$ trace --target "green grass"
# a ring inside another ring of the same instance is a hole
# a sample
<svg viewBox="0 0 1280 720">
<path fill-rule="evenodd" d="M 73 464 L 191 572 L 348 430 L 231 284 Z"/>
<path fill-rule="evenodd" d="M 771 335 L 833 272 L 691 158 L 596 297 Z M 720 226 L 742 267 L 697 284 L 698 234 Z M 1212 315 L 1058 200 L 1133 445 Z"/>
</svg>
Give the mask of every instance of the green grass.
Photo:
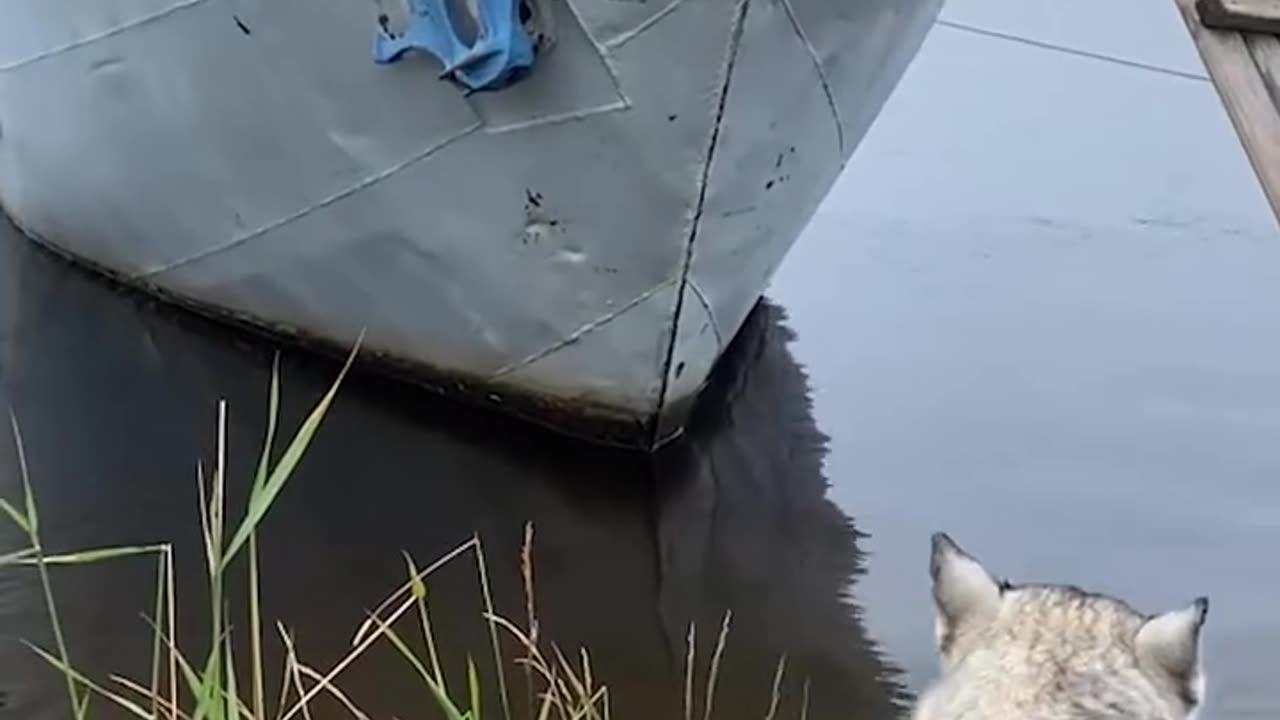
<svg viewBox="0 0 1280 720">
<path fill-rule="evenodd" d="M 590 654 L 583 648 L 573 662 L 553 643 L 544 651 L 534 604 L 533 526 L 527 525 L 521 556 L 521 572 L 526 599 L 524 628 L 495 613 L 482 543 L 476 534 L 424 568 L 406 553 L 406 581 L 379 604 L 357 630 L 347 654 L 324 672 L 299 659 L 291 633 L 278 621 L 274 628 L 283 657 L 281 686 L 273 702 L 267 695 L 257 531 L 310 444 L 359 350 L 359 340 L 334 382 L 313 408 L 273 465 L 270 461 L 275 443 L 280 393 L 278 361 L 272 369 L 266 434 L 243 516 L 231 527 L 226 514 L 226 401 L 217 403 L 216 454 L 211 472 L 199 464 L 197 474 L 209 607 L 209 653 L 196 663 L 176 645 L 177 592 L 174 577 L 174 550 L 171 544 L 99 548 L 54 555 L 46 553 L 18 418 L 10 413 L 24 495 L 17 504 L 0 497 L 0 510 L 25 533 L 30 547 L 0 555 L 0 564 L 33 568 L 38 574 L 53 631 L 52 650 L 27 641 L 28 648 L 64 676 L 69 704 L 75 720 L 92 720 L 91 699 L 107 702 L 145 720 L 311 720 L 311 706 L 321 695 L 338 702 L 356 720 L 369 718 L 340 688 L 336 678 L 376 643 L 388 643 L 417 674 L 439 713 L 450 720 L 481 720 L 488 717 L 512 718 L 499 635 L 509 633 L 522 653 L 511 661 L 523 671 L 532 720 L 610 720 L 609 690 L 593 676 Z M 50 577 L 50 567 L 93 564 L 141 556 L 153 557 L 157 567 L 153 614 L 146 619 L 153 645 L 150 677 L 144 681 L 117 675 L 95 681 L 77 670 L 68 651 Z M 426 579 L 443 567 L 469 555 L 476 565 L 491 643 L 492 667 L 502 706 L 481 709 L 480 670 L 472 656 L 466 659 L 466 688 L 448 688 L 432 629 Z M 234 657 L 227 581 L 233 572 L 247 572 L 247 596 L 241 599 L 249 615 L 249 658 Z M 732 617 L 726 613 L 711 660 L 702 719 L 711 718 L 717 676 Z M 684 693 L 685 720 L 693 720 L 695 627 L 689 626 Z M 772 700 L 764 720 L 774 720 L 786 659 L 782 657 L 773 680 Z M 425 660 L 409 648 L 404 632 L 419 634 L 427 651 Z M 239 685 L 243 661 L 248 663 L 248 689 Z M 807 702 L 802 702 L 801 719 L 807 714 Z"/>
</svg>

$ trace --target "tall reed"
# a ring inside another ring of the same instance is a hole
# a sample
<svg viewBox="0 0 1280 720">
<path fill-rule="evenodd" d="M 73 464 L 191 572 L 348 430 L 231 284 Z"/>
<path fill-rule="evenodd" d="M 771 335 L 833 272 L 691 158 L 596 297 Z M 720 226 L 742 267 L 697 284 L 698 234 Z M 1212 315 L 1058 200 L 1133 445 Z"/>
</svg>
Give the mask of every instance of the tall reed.
<svg viewBox="0 0 1280 720">
<path fill-rule="evenodd" d="M 217 404 L 215 460 L 210 470 L 197 463 L 196 475 L 209 607 L 209 651 L 197 664 L 178 646 L 176 636 L 178 597 L 174 574 L 175 553 L 172 544 L 106 547 L 52 555 L 46 552 L 18 417 L 9 413 L 17 449 L 23 496 L 19 504 L 0 498 L 0 510 L 25 533 L 29 547 L 0 556 L 0 566 L 27 566 L 37 571 L 53 633 L 53 650 L 28 642 L 24 644 L 63 676 L 74 720 L 88 720 L 91 697 L 98 697 L 143 720 L 310 720 L 313 703 L 322 695 L 338 703 L 357 720 L 369 718 L 336 683 L 337 677 L 379 641 L 391 645 L 414 671 L 446 720 L 481 720 L 491 712 L 481 704 L 480 671 L 471 655 L 466 658 L 466 689 L 448 688 L 431 622 L 427 578 L 469 553 L 475 561 L 490 636 L 493 667 L 501 703 L 497 716 L 512 720 L 498 632 L 513 637 L 522 654 L 512 661 L 523 670 L 531 720 L 611 720 L 609 690 L 594 677 L 589 651 L 580 649 L 574 662 L 553 642 L 544 650 L 536 610 L 533 559 L 533 524 L 527 524 L 520 558 L 527 627 L 522 628 L 495 612 L 483 546 L 477 534 L 423 568 L 406 552 L 406 581 L 383 600 L 355 632 L 349 651 L 327 670 L 320 670 L 299 659 L 292 634 L 279 621 L 274 625 L 283 659 L 282 685 L 274 701 L 266 696 L 264 641 L 257 531 L 291 477 L 319 428 L 360 348 L 359 339 L 332 385 L 310 411 L 276 462 L 272 463 L 280 400 L 279 359 L 272 365 L 266 433 L 243 515 L 227 533 L 227 402 Z M 153 614 L 145 619 L 152 634 L 151 675 L 146 682 L 114 674 L 99 682 L 78 671 L 70 656 L 50 576 L 51 567 L 85 565 L 141 556 L 152 556 L 157 564 Z M 228 615 L 233 601 L 226 590 L 230 573 L 241 568 L 247 573 L 248 658 L 235 658 Z M 726 612 L 711 662 L 702 718 L 711 718 L 717 677 L 732 617 Z M 693 718 L 694 625 L 690 626 L 685 682 L 685 717 Z M 427 652 L 425 660 L 412 650 L 396 626 L 401 622 L 415 623 Z M 775 718 L 785 662 L 783 658 L 774 677 L 768 720 Z M 248 663 L 248 689 L 239 686 L 244 661 Z"/>
</svg>

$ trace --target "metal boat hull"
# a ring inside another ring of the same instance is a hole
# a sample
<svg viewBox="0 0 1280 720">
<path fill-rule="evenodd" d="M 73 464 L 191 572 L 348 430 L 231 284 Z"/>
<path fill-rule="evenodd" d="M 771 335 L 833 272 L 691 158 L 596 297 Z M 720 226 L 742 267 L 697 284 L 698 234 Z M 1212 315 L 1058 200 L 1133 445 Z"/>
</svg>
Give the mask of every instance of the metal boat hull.
<svg viewBox="0 0 1280 720">
<path fill-rule="evenodd" d="M 363 329 L 366 349 L 419 379 L 598 440 L 650 447 L 681 432 L 690 403 L 914 56 L 939 9 L 937 0 L 550 0 L 557 41 L 525 80 L 504 90 L 469 95 L 436 78 L 440 65 L 424 55 L 381 66 L 369 59 L 374 6 L 343 0 L 10 0 L 0 11 L 0 204 L 29 236 L 125 281 L 190 306 L 278 333 L 348 348 Z"/>
</svg>

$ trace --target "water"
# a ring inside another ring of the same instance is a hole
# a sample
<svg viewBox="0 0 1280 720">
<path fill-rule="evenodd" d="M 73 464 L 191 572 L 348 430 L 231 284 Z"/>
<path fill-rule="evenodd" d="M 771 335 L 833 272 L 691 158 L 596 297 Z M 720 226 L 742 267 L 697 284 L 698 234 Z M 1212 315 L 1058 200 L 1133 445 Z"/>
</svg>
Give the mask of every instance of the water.
<svg viewBox="0 0 1280 720">
<path fill-rule="evenodd" d="M 618 718 L 679 718 L 685 630 L 697 624 L 701 674 L 726 607 L 734 611 L 716 703 L 718 718 L 764 717 L 778 655 L 788 653 L 781 717 L 796 718 L 808 677 L 810 718 L 889 718 L 935 672 L 925 566 L 928 532 L 943 528 L 1009 578 L 1075 582 L 1121 595 L 1149 612 L 1174 607 L 1203 592 L 1212 598 L 1205 645 L 1211 689 L 1205 719 L 1280 716 L 1280 578 L 1272 554 L 1280 545 L 1280 236 L 1209 84 L 940 26 L 769 290 L 770 298 L 743 330 L 684 447 L 651 463 L 582 448 L 373 379 L 352 377 L 264 531 L 265 615 L 288 622 L 305 657 L 324 668 L 340 657 L 364 614 L 403 579 L 402 549 L 426 563 L 478 532 L 484 541 L 499 611 L 522 618 L 518 557 L 526 520 L 535 523 L 536 599 L 543 633 L 569 651 L 587 646 Z M 0 238 L 0 369 L 4 399 L 21 413 L 46 532 L 55 550 L 171 539 L 177 544 L 184 619 L 202 615 L 194 462 L 210 453 L 217 398 L 230 399 L 230 452 L 237 478 L 249 474 L 260 442 L 272 348 L 144 301 L 126 297 L 6 235 Z M 152 565 L 127 561 L 55 575 L 74 657 L 98 677 L 115 670 L 146 678 Z M 29 573 L 0 574 L 0 718 L 62 718 L 61 687 L 14 638 L 46 639 L 38 589 Z M 469 651 L 486 661 L 480 590 L 472 566 L 458 563 L 431 585 L 443 654 L 456 671 Z M 390 648 L 380 647 L 339 679 L 374 717 L 426 717 L 426 696 Z M 998 13 L 1001 2 L 954 1 L 946 19 L 1108 55 L 1117 52 L 1116 36 L 1065 24 L 1037 37 L 1049 0 L 1023 0 L 1018 13 Z M 1152 22 L 1128 59 L 1193 73 L 1200 70 L 1169 5 L 1130 0 L 1130 11 Z M 284 427 L 292 429 L 337 372 L 333 364 L 288 351 L 283 357 Z M 15 497 L 12 445 L 0 440 L 0 494 Z M 17 547 L 17 534 L 5 526 L 0 548 Z M 181 631 L 184 642 L 203 642 L 195 625 Z M 523 680 L 512 678 L 513 701 L 520 706 Z"/>
</svg>

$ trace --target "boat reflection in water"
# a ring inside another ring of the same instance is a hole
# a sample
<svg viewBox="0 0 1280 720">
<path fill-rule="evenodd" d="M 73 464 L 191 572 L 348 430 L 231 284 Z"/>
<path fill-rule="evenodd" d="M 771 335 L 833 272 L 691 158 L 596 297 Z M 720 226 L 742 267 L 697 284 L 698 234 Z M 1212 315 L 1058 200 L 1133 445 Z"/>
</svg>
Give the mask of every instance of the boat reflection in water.
<svg viewBox="0 0 1280 720">
<path fill-rule="evenodd" d="M 342 657 L 365 614 L 404 580 L 404 550 L 424 564 L 478 533 L 484 547 L 498 612 L 525 624 L 518 558 L 527 521 L 534 525 L 535 600 L 542 638 L 572 653 L 588 648 L 594 677 L 608 686 L 613 718 L 682 718 L 683 669 L 689 623 L 698 628 L 697 715 L 701 715 L 708 661 L 726 609 L 733 614 L 715 696 L 715 718 L 765 717 L 780 655 L 788 657 L 778 718 L 798 718 L 807 686 L 808 718 L 886 718 L 898 716 L 902 695 L 896 672 L 878 653 L 861 624 L 851 587 L 864 570 L 852 521 L 827 499 L 822 467 L 826 439 L 813 422 L 804 374 L 789 353 L 783 312 L 765 302 L 752 313 L 704 401 L 685 441 L 650 459 L 567 442 L 503 418 L 480 416 L 387 381 L 350 375 L 293 480 L 268 515 L 261 535 L 265 619 L 289 625 L 304 660 L 325 669 Z M 196 459 L 211 458 L 217 399 L 228 398 L 233 517 L 237 517 L 262 438 L 272 349 L 195 318 L 126 295 L 0 231 L 0 388 L 20 418 L 49 551 L 172 540 L 178 556 L 179 639 L 196 658 L 208 642 L 195 475 Z M 74 662 L 97 679 L 114 672 L 149 679 L 151 639 L 140 613 L 151 612 L 156 565 L 142 559 L 54 570 L 54 583 Z M 35 572 L 10 568 L 0 571 L 0 719 L 49 720 L 67 718 L 64 683 L 19 642 L 22 637 L 52 647 Z M 488 716 L 501 717 L 475 564 L 465 556 L 434 576 L 429 587 L 433 624 L 452 688 L 463 688 L 466 655 L 475 656 L 484 679 Z M 339 684 L 371 717 L 431 718 L 431 697 L 393 647 L 382 642 L 339 676 Z M 289 353 L 282 358 L 282 432 L 289 435 L 337 372 L 331 361 Z M 7 435 L 0 442 L 0 493 L 10 500 L 20 496 L 13 442 Z M 524 675 L 513 668 L 506 673 L 513 717 L 527 717 Z M 0 530 L 0 553 L 22 547 L 21 534 L 8 522 Z M 321 702 L 314 718 L 351 717 L 336 704 Z M 96 718 L 123 716 L 97 697 L 90 712 Z M 242 641 L 246 619 L 232 617 Z"/>
</svg>

